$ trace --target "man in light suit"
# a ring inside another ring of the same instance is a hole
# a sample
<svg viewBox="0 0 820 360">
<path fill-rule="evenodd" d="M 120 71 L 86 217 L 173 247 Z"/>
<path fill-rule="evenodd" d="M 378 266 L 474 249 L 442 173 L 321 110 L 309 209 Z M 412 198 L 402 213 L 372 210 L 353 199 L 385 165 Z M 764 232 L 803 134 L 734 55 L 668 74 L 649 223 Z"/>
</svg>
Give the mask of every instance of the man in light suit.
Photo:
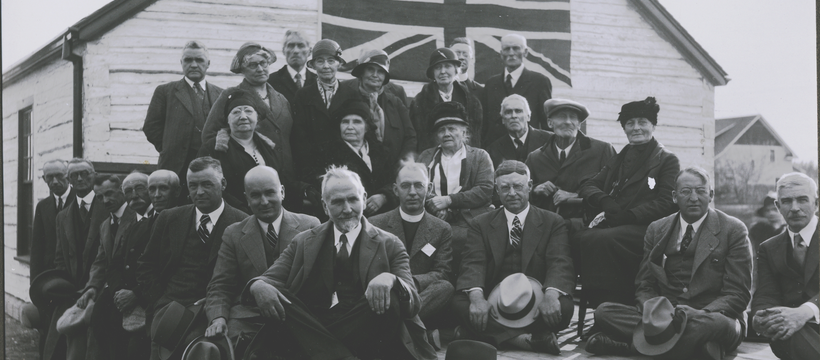
<svg viewBox="0 0 820 360">
<path fill-rule="evenodd" d="M 402 164 L 393 187 L 394 194 L 399 198 L 400 206 L 395 210 L 372 217 L 370 221 L 375 226 L 397 236 L 404 244 L 409 253 L 411 273 L 422 303 L 419 316 L 435 340 L 437 332 L 430 331 L 441 324 L 441 312 L 449 302 L 453 295 L 454 288 L 450 281 L 452 254 L 451 243 L 452 231 L 448 223 L 424 211 L 424 204 L 431 185 L 426 168 L 422 163 L 409 162 Z M 433 340 L 434 346 L 440 347 L 440 343 Z"/>
<path fill-rule="evenodd" d="M 513 94 L 519 94 L 526 98 L 528 102 L 536 108 L 531 118 L 529 125 L 537 129 L 549 130 L 546 116 L 541 105 L 551 97 L 552 86 L 550 80 L 542 74 L 524 68 L 523 62 L 528 54 L 527 39 L 518 34 L 508 34 L 501 38 L 501 50 L 500 55 L 505 67 L 504 72 L 488 79 L 480 98 L 484 112 L 482 144 L 490 144 L 496 139 L 503 136 L 506 132 L 501 121 L 501 103 L 504 98 Z"/>
<path fill-rule="evenodd" d="M 217 100 L 223 89 L 207 82 L 205 78 L 210 62 L 207 48 L 201 42 L 194 40 L 185 44 L 180 61 L 184 75 L 183 79 L 158 86 L 154 92 L 144 121 L 143 130 L 147 139 L 159 153 L 158 168 L 175 171 L 183 184 L 187 184 L 185 178 L 188 165 L 196 156 L 202 144 L 201 133 L 213 103 Z M 187 187 L 183 186 L 179 194 L 181 203 L 189 203 Z"/>
<path fill-rule="evenodd" d="M 452 305 L 462 324 L 456 331 L 456 336 L 472 338 L 490 343 L 496 346 L 505 344 L 522 349 L 559 355 L 556 333 L 569 325 L 574 311 L 574 307 L 570 293 L 574 288 L 575 278 L 566 227 L 562 218 L 554 213 L 531 206 L 528 201 L 532 185 L 528 167 L 519 161 L 509 160 L 502 163 L 495 172 L 495 182 L 503 208 L 478 216 L 469 223 L 468 239 Z M 522 328 L 510 328 L 499 323 L 490 313 L 489 294 L 504 278 L 516 273 L 522 273 L 539 281 L 543 286 L 544 295 L 543 301 L 537 304 L 538 316 L 534 323 Z"/>
<path fill-rule="evenodd" d="M 276 72 L 270 74 L 267 82 L 278 92 L 282 94 L 293 105 L 296 92 L 303 87 L 316 81 L 317 75 L 306 67 L 307 60 L 311 50 L 310 43 L 300 31 L 292 30 L 287 30 L 284 37 L 282 52 L 285 55 L 286 65 Z"/>
<path fill-rule="evenodd" d="M 321 225 L 316 217 L 289 212 L 282 207 L 284 188 L 275 169 L 265 166 L 258 166 L 248 171 L 245 177 L 245 192 L 249 206 L 253 214 L 244 220 L 226 228 L 222 239 L 222 243 L 207 293 L 205 312 L 210 324 L 205 333 L 206 338 L 227 333 L 230 342 L 234 342 L 241 332 L 252 335 L 257 332 L 264 322 L 257 308 L 245 306 L 239 302 L 242 285 L 265 272 L 288 246 L 297 234 Z"/>
<path fill-rule="evenodd" d="M 487 151 L 490 155 L 496 169 L 504 160 L 514 160 L 525 163 L 529 154 L 536 150 L 553 137 L 552 133 L 546 130 L 536 129 L 528 124 L 532 114 L 526 98 L 516 93 L 505 97 L 501 104 L 501 110 L 502 122 L 508 135 L 500 137 L 487 147 Z"/>
<path fill-rule="evenodd" d="M 140 294 L 141 300 L 146 308 L 146 319 L 152 318 L 151 323 L 159 320 L 169 304 L 176 302 L 188 308 L 206 297 L 206 288 L 214 267 L 224 231 L 230 225 L 245 219 L 247 215 L 225 203 L 221 195 L 226 185 L 219 160 L 208 157 L 201 157 L 192 161 L 188 168 L 187 179 L 193 204 L 162 211 L 156 220 L 148 243 L 138 262 L 137 277 L 139 286 L 143 289 Z M 207 323 L 203 320 L 194 322 L 186 335 L 187 343 L 203 333 Z M 159 346 L 156 341 L 152 341 L 151 359 L 159 359 Z M 171 358 L 179 358 L 181 351 L 175 351 Z"/>
<path fill-rule="evenodd" d="M 323 207 L 331 220 L 320 226 L 297 235 L 279 259 L 261 276 L 249 281 L 242 293 L 242 302 L 258 306 L 264 316 L 279 321 L 270 321 L 267 326 L 278 327 L 285 326 L 297 341 L 292 346 L 311 358 L 342 358 L 436 359 L 436 354 L 426 340 L 423 326 L 417 315 L 421 304 L 412 279 L 408 256 L 402 243 L 398 238 L 371 225 L 362 215 L 366 195 L 358 175 L 342 167 L 331 167 L 325 175 L 322 184 Z"/>
<path fill-rule="evenodd" d="M 818 317 L 818 288 L 820 284 L 818 261 L 820 254 L 818 247 L 818 205 L 817 184 L 812 178 L 800 173 L 789 173 L 781 177 L 777 184 L 777 198 L 775 203 L 788 224 L 786 231 L 762 243 L 758 249 L 757 268 L 758 282 L 754 298 L 752 302 L 753 326 L 756 331 L 771 340 L 770 346 L 775 355 L 782 359 L 817 359 L 820 355 L 820 338 L 818 334 Z"/>
<path fill-rule="evenodd" d="M 752 269 L 751 248 L 746 227 L 740 220 L 708 207 L 714 195 L 708 173 L 701 168 L 691 167 L 678 172 L 673 198 L 680 211 L 649 224 L 644 241 L 644 255 L 636 281 L 637 285 L 635 306 L 605 301 L 595 311 L 595 326 L 602 331 L 591 336 L 585 349 L 591 353 L 629 356 L 637 353 L 632 343 L 633 333 L 642 318 L 644 303 L 650 299 L 663 296 L 686 314 L 687 322 L 680 339 L 664 356 L 683 359 L 722 359 L 725 353 L 733 351 L 743 341 L 745 325 L 743 314 L 750 300 L 751 274 Z"/>
</svg>

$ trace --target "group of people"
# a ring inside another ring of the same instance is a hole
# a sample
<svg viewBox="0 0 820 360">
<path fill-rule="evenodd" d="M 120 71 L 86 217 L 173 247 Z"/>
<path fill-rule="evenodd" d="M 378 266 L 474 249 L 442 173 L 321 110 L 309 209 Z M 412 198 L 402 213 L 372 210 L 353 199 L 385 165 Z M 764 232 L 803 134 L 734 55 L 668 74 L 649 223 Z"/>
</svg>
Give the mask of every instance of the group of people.
<svg viewBox="0 0 820 360">
<path fill-rule="evenodd" d="M 52 193 L 37 205 L 32 246 L 31 297 L 39 312 L 43 359 L 227 359 L 231 358 L 316 359 L 435 359 L 440 343 L 439 329 L 455 326 L 456 351 L 492 351 L 506 347 L 558 355 L 557 333 L 571 323 L 576 283 L 582 283 L 582 300 L 596 308 L 594 332 L 586 345 L 589 353 L 719 359 L 739 346 L 749 325 L 771 341 L 774 352 L 783 359 L 816 358 L 820 351 L 817 329 L 818 307 L 817 184 L 803 174 L 785 174 L 778 183 L 775 205 L 786 220 L 788 230 L 759 245 L 756 294 L 752 297 L 752 250 L 745 224 L 708 206 L 714 196 L 709 173 L 697 167 L 681 168 L 678 158 L 654 138 L 660 107 L 652 97 L 622 105 L 618 120 L 629 143 L 618 153 L 611 144 L 586 136 L 580 129 L 590 112 L 581 102 L 552 98 L 549 79 L 524 67 L 527 39 L 514 33 L 501 38 L 502 73 L 480 85 L 465 75 L 474 51 L 468 38 L 432 52 L 426 77 L 432 79 L 409 104 L 404 88 L 390 81 L 390 59 L 383 50 L 364 50 L 352 71 L 354 79 L 341 81 L 335 75 L 344 61 L 339 43 L 325 38 L 312 46 L 299 31 L 287 31 L 282 51 L 288 63 L 274 74 L 268 72 L 278 55 L 259 43 L 242 44 L 229 69 L 244 76 L 240 85 L 223 90 L 207 82 L 208 50 L 200 41 L 189 41 L 182 50 L 183 79 L 156 87 L 142 130 L 159 153 L 158 171 L 106 177 L 97 188 L 93 163 L 83 159 L 48 161 L 42 174 Z M 751 300 L 752 318 L 743 317 Z"/>
</svg>

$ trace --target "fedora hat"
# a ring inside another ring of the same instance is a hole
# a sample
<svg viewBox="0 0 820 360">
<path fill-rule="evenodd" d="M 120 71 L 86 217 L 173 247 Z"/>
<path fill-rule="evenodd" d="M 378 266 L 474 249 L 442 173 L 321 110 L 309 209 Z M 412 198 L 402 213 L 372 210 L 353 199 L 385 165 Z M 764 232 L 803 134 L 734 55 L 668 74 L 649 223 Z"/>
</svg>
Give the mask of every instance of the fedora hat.
<svg viewBox="0 0 820 360">
<path fill-rule="evenodd" d="M 93 299 L 89 299 L 85 309 L 80 309 L 76 304 L 67 309 L 58 320 L 56 324 L 56 329 L 60 334 L 67 335 L 77 334 L 86 330 L 90 323 L 95 303 Z"/>
<path fill-rule="evenodd" d="M 387 53 L 380 49 L 372 49 L 362 52 L 358 60 L 358 63 L 351 73 L 354 77 L 361 78 L 364 68 L 368 65 L 374 65 L 384 70 L 386 73 L 383 85 L 388 83 L 390 79 L 390 75 L 389 70 L 390 60 Z"/>
<path fill-rule="evenodd" d="M 232 343 L 227 339 L 226 335 L 219 336 L 208 340 L 203 334 L 190 342 L 185 349 L 181 358 L 183 360 L 234 360 L 234 348 Z"/>
<path fill-rule="evenodd" d="M 34 304 L 30 303 L 26 303 L 22 305 L 20 310 L 21 314 L 20 318 L 23 326 L 30 329 L 38 328 L 40 325 L 40 317 L 38 308 Z"/>
<path fill-rule="evenodd" d="M 312 50 L 312 54 L 311 59 L 307 61 L 307 66 L 314 69 L 314 59 L 320 56 L 331 56 L 335 58 L 343 66 L 346 62 L 342 57 L 342 50 L 340 46 L 336 41 L 329 39 L 322 39 L 315 44 Z"/>
<path fill-rule="evenodd" d="M 79 296 L 78 289 L 71 281 L 71 277 L 66 271 L 62 270 L 52 269 L 43 272 L 32 281 L 29 292 L 33 304 L 39 308 L 45 308 L 57 302 L 68 301 L 75 301 Z"/>
<path fill-rule="evenodd" d="M 123 329 L 129 332 L 137 332 L 143 330 L 146 324 L 146 315 L 145 310 L 142 306 L 138 305 L 129 311 L 123 314 L 123 319 L 122 323 Z"/>
<path fill-rule="evenodd" d="M 543 105 L 545 113 L 548 118 L 554 113 L 562 109 L 570 109 L 576 111 L 579 117 L 579 121 L 583 121 L 589 116 L 589 112 L 587 108 L 582 104 L 571 100 L 563 99 L 559 99 L 553 98 L 545 101 Z"/>
<path fill-rule="evenodd" d="M 679 340 L 686 326 L 687 320 L 686 313 L 681 310 L 676 311 L 675 307 L 671 303 L 666 297 L 660 296 L 647 300 L 644 304 L 642 319 L 636 328 L 633 334 L 633 343 L 635 347 L 640 353 L 650 356 L 654 356 L 663 354 L 669 351 Z"/>
<path fill-rule="evenodd" d="M 461 62 L 456 55 L 451 49 L 447 48 L 441 48 L 434 50 L 430 57 L 429 64 L 426 73 L 427 77 L 434 80 L 433 70 L 434 66 L 441 63 L 451 63 L 457 68 L 461 67 Z"/>
<path fill-rule="evenodd" d="M 522 328 L 535 322 L 535 314 L 537 311 L 537 306 L 543 299 L 542 285 L 539 281 L 522 273 L 516 273 L 508 276 L 504 279 L 493 289 L 488 298 L 491 307 L 495 309 L 498 315 L 497 322 L 505 326 L 512 328 Z"/>
<path fill-rule="evenodd" d="M 489 344 L 482 342 L 470 340 L 455 340 L 448 345 L 445 357 L 445 360 L 497 360 L 497 349 Z"/>
<path fill-rule="evenodd" d="M 178 353 L 185 339 L 196 319 L 200 315 L 202 308 L 202 302 L 201 300 L 187 308 L 178 302 L 173 301 L 158 310 L 155 316 L 158 320 L 152 323 L 151 334 L 152 341 L 158 345 L 160 358 L 164 360 L 170 358 L 174 353 Z"/>
</svg>

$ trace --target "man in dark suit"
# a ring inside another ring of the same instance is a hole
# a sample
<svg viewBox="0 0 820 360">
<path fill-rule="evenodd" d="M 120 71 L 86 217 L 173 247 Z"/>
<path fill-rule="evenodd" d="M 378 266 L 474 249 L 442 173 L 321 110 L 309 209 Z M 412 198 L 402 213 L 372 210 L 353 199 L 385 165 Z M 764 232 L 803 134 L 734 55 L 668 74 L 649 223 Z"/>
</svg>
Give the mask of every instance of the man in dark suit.
<svg viewBox="0 0 820 360">
<path fill-rule="evenodd" d="M 210 64 L 207 47 L 199 41 L 189 41 L 183 48 L 181 60 L 184 78 L 180 80 L 158 86 L 153 94 L 145 119 L 143 129 L 147 139 L 159 153 L 158 168 L 175 171 L 184 185 L 188 164 L 195 158 L 202 144 L 201 133 L 213 103 L 217 100 L 223 89 L 205 81 L 206 72 Z M 183 186 L 180 193 L 180 203 L 188 203 L 188 189 Z"/>
<path fill-rule="evenodd" d="M 286 65 L 276 72 L 270 74 L 267 82 L 278 92 L 285 96 L 289 103 L 293 104 L 294 99 L 297 91 L 307 85 L 315 82 L 317 76 L 305 66 L 311 50 L 310 44 L 300 31 L 292 30 L 287 30 L 284 37 L 282 51 L 285 57 Z"/>
<path fill-rule="evenodd" d="M 432 345 L 440 347 L 440 342 L 437 338 L 438 333 L 430 331 L 441 325 L 441 312 L 449 302 L 453 295 L 454 288 L 450 281 L 452 255 L 451 242 L 451 226 L 446 222 L 425 212 L 424 204 L 431 185 L 426 168 L 423 164 L 411 162 L 402 164 L 393 187 L 393 192 L 399 199 L 400 204 L 399 208 L 383 214 L 372 217 L 369 221 L 375 226 L 397 236 L 404 244 L 408 251 L 412 276 L 422 304 L 419 316 L 434 339 Z"/>
<path fill-rule="evenodd" d="M 267 325 L 279 328 L 284 325 L 297 341 L 291 347 L 312 358 L 343 358 L 436 359 L 436 354 L 426 340 L 422 324 L 417 315 L 421 304 L 412 279 L 408 256 L 402 243 L 398 238 L 371 225 L 362 215 L 366 195 L 358 175 L 343 168 L 331 167 L 325 175 L 322 186 L 324 208 L 331 220 L 320 226 L 297 235 L 279 259 L 261 276 L 249 281 L 242 293 L 242 302 L 258 306 L 263 316 L 279 320 Z"/>
<path fill-rule="evenodd" d="M 547 77 L 539 73 L 524 68 L 523 61 L 528 55 L 526 39 L 518 34 L 510 34 L 501 38 L 501 51 L 500 55 L 505 67 L 504 73 L 490 78 L 487 82 L 480 98 L 484 112 L 483 121 L 484 121 L 483 130 L 482 144 L 490 144 L 505 133 L 501 119 L 501 103 L 504 98 L 512 94 L 518 94 L 524 96 L 535 109 L 529 124 L 534 128 L 548 130 L 547 118 L 541 106 L 547 100 L 551 98 L 552 85 Z"/>
<path fill-rule="evenodd" d="M 758 279 L 756 292 L 752 302 L 753 326 L 756 331 L 771 340 L 771 349 L 780 359 L 817 359 L 820 355 L 820 338 L 818 334 L 818 305 L 818 289 L 820 282 L 818 267 L 818 258 L 820 254 L 818 247 L 818 207 L 817 184 L 813 179 L 801 173 L 790 173 L 782 176 L 778 181 L 776 205 L 788 224 L 787 230 L 761 244 L 758 251 L 757 272 Z"/>
<path fill-rule="evenodd" d="M 536 150 L 553 137 L 552 133 L 545 130 L 535 129 L 529 125 L 529 121 L 532 114 L 526 99 L 522 95 L 513 94 L 504 98 L 501 104 L 501 112 L 503 125 L 508 136 L 501 136 L 486 148 L 491 157 L 493 163 L 496 169 L 504 160 L 515 160 L 521 162 L 526 161 L 527 157 L 531 152 Z"/>
<path fill-rule="evenodd" d="M 581 125 L 590 114 L 583 104 L 571 100 L 559 99 L 550 99 L 543 104 L 544 110 L 548 118 L 548 123 L 555 133 L 538 151 L 531 154 L 526 160 L 527 166 L 531 169 L 535 187 L 532 201 L 533 205 L 558 213 L 566 220 L 570 235 L 583 227 L 584 209 L 578 197 L 578 188 L 584 179 L 594 177 L 616 152 L 611 144 L 588 137 L 580 131 Z"/>
<path fill-rule="evenodd" d="M 474 52 L 473 41 L 466 37 L 456 37 L 451 43 L 450 48 L 456 55 L 461 62 L 460 70 L 457 76 L 457 80 L 466 86 L 478 99 L 482 96 L 480 94 L 485 86 L 473 80 L 468 73 L 470 62 L 474 60 Z"/>
<path fill-rule="evenodd" d="M 67 163 L 62 160 L 49 160 L 43 166 L 43 179 L 49 187 L 49 196 L 38 202 L 35 212 L 32 231 L 32 239 L 30 253 L 30 279 L 31 283 L 40 273 L 54 268 L 54 261 L 56 245 L 56 216 L 63 208 L 72 206 L 75 198 L 73 190 L 69 186 L 67 175 Z M 43 351 L 46 340 L 52 313 L 54 309 L 50 308 L 38 308 L 40 323 L 37 329 L 39 333 L 39 347 L 40 357 L 43 358 Z"/>
<path fill-rule="evenodd" d="M 266 166 L 256 166 L 245 175 L 245 192 L 248 203 L 253 214 L 244 220 L 230 226 L 225 230 L 211 281 L 208 285 L 205 312 L 210 325 L 206 330 L 206 338 L 227 333 L 230 342 L 235 342 L 237 337 L 243 332 L 252 336 L 260 329 L 264 321 L 258 308 L 246 306 L 240 303 L 240 294 L 245 283 L 265 272 L 288 246 L 297 234 L 320 225 L 319 220 L 312 216 L 289 212 L 282 207 L 282 201 L 285 195 L 276 170 Z"/>
<path fill-rule="evenodd" d="M 138 281 L 140 289 L 138 296 L 147 310 L 147 317 L 152 317 L 154 321 L 158 321 L 166 306 L 174 301 L 188 308 L 205 297 L 207 284 L 211 277 L 225 228 L 246 218 L 246 214 L 226 204 L 221 197 L 226 184 L 219 161 L 209 157 L 202 157 L 192 161 L 189 166 L 187 176 L 188 186 L 193 204 L 164 211 L 157 218 L 148 243 L 138 262 Z M 187 335 L 189 341 L 195 337 L 203 334 L 206 324 L 204 320 L 195 321 Z M 159 359 L 159 344 L 152 342 L 151 359 Z M 180 353 L 175 353 L 173 357 L 179 357 Z"/>
<path fill-rule="evenodd" d="M 708 173 L 700 168 L 692 167 L 682 170 L 677 176 L 673 199 L 680 211 L 656 221 L 648 227 L 644 241 L 644 254 L 636 282 L 635 306 L 606 301 L 595 310 L 596 327 L 602 331 L 591 336 L 585 349 L 591 353 L 627 356 L 638 353 L 630 346 L 637 323 L 641 322 L 645 301 L 661 296 L 668 298 L 673 305 L 686 314 L 687 322 L 680 339 L 667 353 L 675 354 L 675 358 L 722 359 L 724 354 L 733 351 L 743 340 L 745 327 L 744 312 L 751 298 L 751 274 L 752 270 L 751 247 L 746 227 L 741 221 L 718 210 L 708 209 L 714 195 Z"/>
<path fill-rule="evenodd" d="M 570 293 L 574 288 L 575 278 L 567 233 L 563 219 L 556 214 L 529 205 L 529 194 L 533 186 L 526 165 L 514 160 L 507 160 L 500 165 L 495 173 L 495 182 L 503 208 L 476 217 L 469 224 L 468 238 L 457 283 L 453 306 L 462 324 L 456 331 L 456 337 L 469 337 L 499 346 L 505 344 L 521 349 L 559 355 L 556 333 L 569 325 L 574 309 Z M 536 304 L 539 314 L 535 322 L 522 328 L 513 328 L 502 325 L 491 315 L 487 295 L 507 276 L 522 273 L 543 283 L 544 298 L 540 303 Z"/>
</svg>

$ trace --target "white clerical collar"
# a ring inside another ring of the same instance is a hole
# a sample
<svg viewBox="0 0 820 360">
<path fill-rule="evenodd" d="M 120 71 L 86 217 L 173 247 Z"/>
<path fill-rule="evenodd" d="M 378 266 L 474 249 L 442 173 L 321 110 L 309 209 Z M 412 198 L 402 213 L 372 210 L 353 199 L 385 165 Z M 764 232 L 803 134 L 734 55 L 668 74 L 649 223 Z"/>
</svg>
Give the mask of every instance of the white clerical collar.
<svg viewBox="0 0 820 360">
<path fill-rule="evenodd" d="M 526 140 L 528 135 L 528 127 L 530 126 L 527 126 L 524 134 L 519 138 L 522 144 L 526 144 Z M 515 143 L 515 137 L 511 135 L 509 135 L 513 142 L 514 145 Z"/>
<path fill-rule="evenodd" d="M 524 67 L 523 63 L 516 69 L 510 73 L 506 67 L 505 66 L 504 75 L 504 79 L 502 80 L 506 81 L 507 75 L 511 75 L 512 77 L 511 82 L 513 86 L 515 86 L 522 73 L 524 68 Z"/>
<path fill-rule="evenodd" d="M 185 81 L 188 83 L 191 88 L 194 88 L 195 84 L 195 82 L 190 79 L 186 77 L 184 77 Z M 207 81 L 203 78 L 199 83 L 203 90 L 206 89 Z"/>
<path fill-rule="evenodd" d="M 125 209 L 127 205 L 127 202 L 123 202 L 123 203 L 118 209 L 118 210 L 111 214 L 117 217 L 119 219 L 121 219 Z"/>
<path fill-rule="evenodd" d="M 200 223 L 199 222 L 203 214 L 204 215 L 208 215 L 210 219 L 210 223 L 215 225 L 222 213 L 223 213 L 225 204 L 223 200 L 220 199 L 220 205 L 217 209 L 210 213 L 206 214 L 202 213 L 199 209 L 195 207 L 196 215 L 194 220 L 195 224 L 195 227 L 198 227 Z"/>
<path fill-rule="evenodd" d="M 273 228 L 274 226 L 274 231 L 277 235 L 280 234 L 281 224 L 283 216 L 283 210 L 284 209 L 280 210 L 279 216 L 272 222 Z M 261 227 L 263 231 L 263 233 L 267 233 L 268 229 L 268 223 L 261 220 L 261 219 L 257 218 L 257 220 Z"/>
<path fill-rule="evenodd" d="M 417 223 L 421 221 L 424 215 L 424 211 L 417 215 L 412 215 L 408 214 L 402 210 L 399 206 L 399 210 L 401 218 L 405 221 L 412 223 Z"/>
<path fill-rule="evenodd" d="M 815 232 L 817 228 L 818 222 L 818 216 L 813 216 L 808 225 L 807 225 L 802 229 L 798 232 L 805 243 L 807 248 L 809 246 Z M 796 233 L 790 230 L 787 225 L 787 230 L 791 241 L 793 246 L 793 247 L 797 245 L 794 242 L 794 236 Z"/>
<path fill-rule="evenodd" d="M 348 248 L 351 249 L 363 227 L 359 221 L 356 226 L 347 233 L 342 233 L 335 225 L 335 223 L 333 227 L 334 231 L 334 240 L 335 238 L 334 245 L 338 248 L 340 244 L 340 237 L 344 234 L 347 238 Z"/>
<path fill-rule="evenodd" d="M 79 207 L 81 203 L 84 200 L 86 204 L 90 206 L 94 200 L 95 194 L 93 190 L 92 190 L 84 197 L 76 196 L 77 200 L 76 202 Z"/>
<path fill-rule="evenodd" d="M 138 222 L 145 218 L 150 214 L 153 209 L 153 204 L 149 204 L 148 208 L 145 210 L 144 215 L 137 213 L 136 214 L 136 218 Z"/>
<path fill-rule="evenodd" d="M 508 229 L 513 229 L 513 224 L 514 218 L 517 217 L 521 223 L 522 228 L 523 228 L 525 220 L 528 214 L 529 209 L 530 205 L 527 205 L 526 208 L 519 213 L 515 214 L 511 212 L 505 207 L 504 210 L 507 220 Z"/>
<path fill-rule="evenodd" d="M 306 71 L 307 67 L 303 66 L 301 70 L 297 71 L 294 69 L 289 65 L 286 66 L 291 77 L 294 81 L 295 83 L 295 77 L 297 73 L 300 74 L 302 84 L 305 84 L 306 76 Z"/>
</svg>

